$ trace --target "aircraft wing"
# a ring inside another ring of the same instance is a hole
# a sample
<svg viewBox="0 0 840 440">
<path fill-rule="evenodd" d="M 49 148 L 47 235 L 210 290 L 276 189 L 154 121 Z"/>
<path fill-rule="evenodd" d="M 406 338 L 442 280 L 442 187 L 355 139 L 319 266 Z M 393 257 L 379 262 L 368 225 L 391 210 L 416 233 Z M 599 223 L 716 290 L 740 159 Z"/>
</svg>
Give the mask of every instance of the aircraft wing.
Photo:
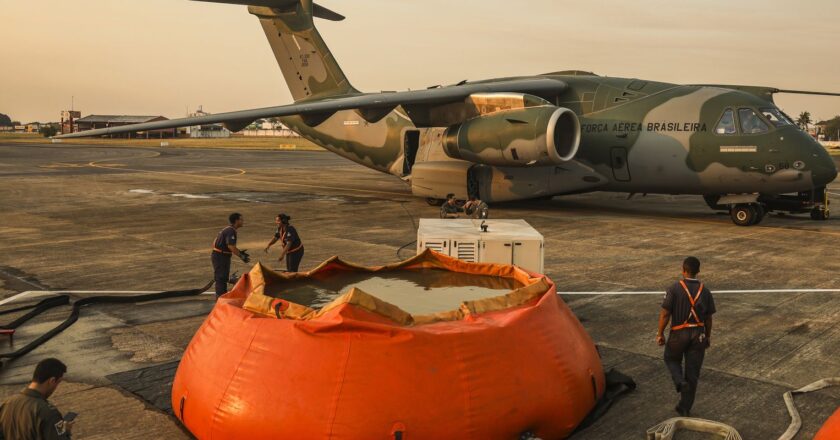
<svg viewBox="0 0 840 440">
<path fill-rule="evenodd" d="M 412 91 L 353 94 L 301 101 L 288 105 L 161 121 L 98 129 L 56 136 L 56 138 L 73 138 L 99 136 L 144 131 L 149 131 L 210 124 L 223 124 L 232 131 L 239 131 L 257 119 L 297 115 L 301 116 L 308 125 L 316 126 L 337 112 L 345 110 L 356 110 L 362 118 L 369 122 L 375 122 L 384 117 L 397 106 L 401 106 L 417 127 L 436 126 L 439 122 L 434 115 L 434 109 L 461 102 L 471 95 L 481 93 L 524 93 L 546 98 L 555 96 L 567 88 L 566 82 L 551 78 L 532 77 L 469 83 Z"/>
<path fill-rule="evenodd" d="M 810 91 L 783 89 L 773 87 L 753 86 L 735 85 L 713 84 L 696 84 L 697 86 L 712 87 L 716 87 L 736 90 L 752 94 L 772 102 L 774 94 L 798 94 L 805 95 L 828 96 L 840 96 L 840 93 L 814 91 Z"/>
</svg>

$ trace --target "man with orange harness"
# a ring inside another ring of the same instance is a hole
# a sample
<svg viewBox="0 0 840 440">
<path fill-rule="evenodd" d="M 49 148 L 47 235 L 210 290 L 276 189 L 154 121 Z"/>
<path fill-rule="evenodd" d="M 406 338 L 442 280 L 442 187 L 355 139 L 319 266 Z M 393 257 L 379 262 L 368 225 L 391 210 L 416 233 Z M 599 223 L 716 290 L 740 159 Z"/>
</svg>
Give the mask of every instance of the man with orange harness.
<svg viewBox="0 0 840 440">
<path fill-rule="evenodd" d="M 677 391 L 682 395 L 675 409 L 682 417 L 689 417 L 694 401 L 705 351 L 709 347 L 712 328 L 712 316 L 716 311 L 714 300 L 711 293 L 696 277 L 700 269 L 700 261 L 694 257 L 689 257 L 684 260 L 682 270 L 683 278 L 668 289 L 662 303 L 656 340 L 659 346 L 665 345 L 664 361 L 671 375 Z M 671 328 L 666 345 L 664 330 L 670 321 Z M 686 362 L 683 369 L 683 358 Z"/>
<path fill-rule="evenodd" d="M 231 255 L 236 255 L 247 264 L 251 259 L 245 250 L 240 251 L 237 247 L 237 230 L 244 225 L 244 217 L 238 213 L 234 213 L 229 216 L 230 225 L 220 231 L 213 243 L 211 256 L 211 260 L 214 272 L 215 292 L 217 298 L 227 292 L 227 287 L 230 277 Z"/>
<path fill-rule="evenodd" d="M 264 252 L 268 253 L 270 247 L 280 240 L 283 247 L 279 260 L 282 262 L 285 258 L 287 272 L 298 272 L 300 263 L 304 254 L 304 248 L 301 240 L 294 226 L 290 225 L 290 216 L 283 213 L 277 215 L 275 220 L 277 227 L 274 237 L 265 248 Z"/>
</svg>

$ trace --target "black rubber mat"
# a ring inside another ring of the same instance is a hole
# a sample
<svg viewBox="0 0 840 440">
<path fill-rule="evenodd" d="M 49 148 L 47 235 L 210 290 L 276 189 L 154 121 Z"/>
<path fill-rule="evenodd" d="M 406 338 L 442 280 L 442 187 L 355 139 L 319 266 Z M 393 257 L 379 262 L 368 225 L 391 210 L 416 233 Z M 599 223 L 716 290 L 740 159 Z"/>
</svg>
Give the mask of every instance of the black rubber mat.
<svg viewBox="0 0 840 440">
<path fill-rule="evenodd" d="M 180 361 L 175 361 L 139 369 L 118 373 L 105 376 L 114 384 L 139 397 L 151 405 L 168 414 L 173 415 L 171 403 L 171 388 L 178 365 Z"/>
</svg>

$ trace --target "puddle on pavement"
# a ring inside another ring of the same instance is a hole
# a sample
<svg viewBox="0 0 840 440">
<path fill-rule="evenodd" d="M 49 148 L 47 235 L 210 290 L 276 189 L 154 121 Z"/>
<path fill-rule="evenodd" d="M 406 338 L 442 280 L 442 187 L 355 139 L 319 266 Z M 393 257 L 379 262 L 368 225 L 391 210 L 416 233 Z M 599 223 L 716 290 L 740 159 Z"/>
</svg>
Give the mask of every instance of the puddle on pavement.
<svg viewBox="0 0 840 440">
<path fill-rule="evenodd" d="M 256 192 L 246 191 L 193 194 L 187 193 L 169 193 L 146 189 L 132 189 L 127 192 L 134 194 L 161 195 L 189 199 L 215 199 L 253 203 L 258 203 L 281 204 L 293 202 L 316 201 L 324 201 L 333 202 L 342 205 L 357 205 L 370 203 L 371 198 L 334 195 L 324 195 L 295 192 Z"/>
<path fill-rule="evenodd" d="M 240 191 L 236 192 L 231 192 L 209 193 L 206 195 L 216 198 L 226 200 L 242 201 L 256 203 L 265 203 L 280 204 L 293 202 L 316 201 L 325 201 L 334 202 L 340 204 L 368 204 L 371 199 L 369 198 L 338 195 L 325 195 L 295 192 L 263 192 Z"/>
<path fill-rule="evenodd" d="M 396 306 L 409 313 L 416 315 L 435 313 L 457 309 L 463 301 L 475 300 L 503 295 L 522 286 L 518 281 L 508 278 L 466 274 L 434 269 L 421 269 L 419 270 L 405 270 L 372 274 L 354 272 L 348 273 L 332 273 L 326 278 L 274 283 L 268 286 L 266 294 L 318 309 L 355 287 Z"/>
<path fill-rule="evenodd" d="M 174 194 L 170 194 L 170 196 L 175 197 L 191 199 L 211 199 L 212 197 L 205 195 L 199 195 L 184 193 L 178 193 Z"/>
</svg>

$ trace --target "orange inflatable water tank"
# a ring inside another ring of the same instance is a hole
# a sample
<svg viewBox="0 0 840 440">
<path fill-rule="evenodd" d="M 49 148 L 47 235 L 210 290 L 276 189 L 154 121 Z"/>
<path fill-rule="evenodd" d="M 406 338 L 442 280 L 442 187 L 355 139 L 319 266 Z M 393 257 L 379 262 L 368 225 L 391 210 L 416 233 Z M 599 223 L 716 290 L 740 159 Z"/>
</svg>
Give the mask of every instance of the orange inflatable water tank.
<svg viewBox="0 0 840 440">
<path fill-rule="evenodd" d="M 840 440 L 840 408 L 838 408 L 834 414 L 829 418 L 817 434 L 814 440 Z"/>
<path fill-rule="evenodd" d="M 279 274 L 257 265 L 220 299 L 193 338 L 180 363 L 172 388 L 172 404 L 177 417 L 198 439 L 435 439 L 458 438 L 481 439 L 514 439 L 526 431 L 546 440 L 568 437 L 605 392 L 605 378 L 595 346 L 576 317 L 557 295 L 554 283 L 547 278 L 510 266 L 467 263 L 428 251 L 400 264 L 373 268 L 361 267 L 333 258 L 307 274 Z M 464 301 L 454 310 L 415 315 L 355 287 L 318 310 L 284 299 L 284 285 L 348 274 L 376 275 L 422 270 L 449 274 L 446 282 L 457 284 L 458 276 L 482 276 L 515 283 L 516 289 L 498 296 Z"/>
</svg>

